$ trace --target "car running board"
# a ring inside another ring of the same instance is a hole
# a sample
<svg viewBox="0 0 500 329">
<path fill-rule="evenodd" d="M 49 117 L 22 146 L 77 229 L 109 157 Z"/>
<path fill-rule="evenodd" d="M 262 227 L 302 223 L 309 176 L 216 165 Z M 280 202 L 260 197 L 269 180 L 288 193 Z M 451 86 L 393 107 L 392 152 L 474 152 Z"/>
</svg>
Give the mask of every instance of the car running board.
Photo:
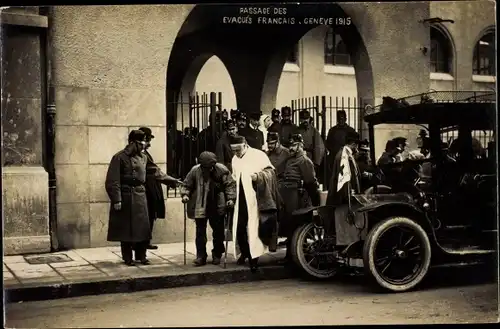
<svg viewBox="0 0 500 329">
<path fill-rule="evenodd" d="M 484 255 L 491 254 L 496 252 L 495 250 L 483 249 L 479 247 L 473 246 L 469 246 L 471 247 L 456 248 L 442 247 L 443 251 L 444 251 L 449 254 L 460 255 Z"/>
</svg>

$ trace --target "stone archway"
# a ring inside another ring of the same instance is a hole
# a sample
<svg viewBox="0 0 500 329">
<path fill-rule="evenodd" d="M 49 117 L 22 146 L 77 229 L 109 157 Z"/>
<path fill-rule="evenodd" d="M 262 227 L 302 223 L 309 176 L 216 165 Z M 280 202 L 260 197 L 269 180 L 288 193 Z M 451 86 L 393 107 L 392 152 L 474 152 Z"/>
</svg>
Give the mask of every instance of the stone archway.
<svg viewBox="0 0 500 329">
<path fill-rule="evenodd" d="M 283 67 L 286 61 L 288 50 L 309 31 L 319 25 L 317 24 L 274 25 L 240 24 L 236 25 L 222 24 L 222 16 L 236 15 L 238 6 L 217 6 L 197 5 L 188 16 L 180 30 L 171 52 L 167 73 L 167 100 L 190 84 L 185 81 L 186 77 L 202 67 L 204 62 L 212 55 L 217 55 L 225 65 L 232 80 L 238 108 L 245 112 L 272 109 L 276 103 L 276 95 Z M 358 94 L 369 103 L 373 103 L 374 97 L 372 69 L 368 53 L 361 36 L 354 24 L 336 28 L 350 51 L 356 74 Z M 303 21 L 307 17 L 349 17 L 339 4 L 294 5 L 287 4 L 280 6 L 287 9 L 288 16 L 293 17 L 298 21 Z M 167 108 L 168 113 L 173 113 L 177 109 Z"/>
</svg>

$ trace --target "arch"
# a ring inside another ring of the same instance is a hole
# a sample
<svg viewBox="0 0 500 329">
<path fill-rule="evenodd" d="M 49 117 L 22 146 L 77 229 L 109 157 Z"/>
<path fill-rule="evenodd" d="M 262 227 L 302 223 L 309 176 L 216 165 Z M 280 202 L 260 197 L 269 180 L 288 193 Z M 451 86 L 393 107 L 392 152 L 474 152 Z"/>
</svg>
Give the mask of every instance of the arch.
<svg viewBox="0 0 500 329">
<path fill-rule="evenodd" d="M 451 35 L 446 27 L 439 23 L 430 25 L 430 68 L 431 72 L 446 73 L 453 75 L 456 70 L 454 66 L 456 55 L 455 46 Z"/>
<path fill-rule="evenodd" d="M 495 49 L 495 40 L 496 34 L 494 26 L 489 26 L 481 31 L 474 44 L 473 52 L 472 57 L 472 75 L 480 75 L 495 76 Z M 486 54 L 483 52 L 481 52 L 481 42 L 489 42 L 490 45 L 490 49 L 486 50 Z M 481 56 L 488 61 L 489 67 L 485 69 L 481 68 Z M 483 40 L 486 39 L 491 39 L 492 40 Z"/>
<path fill-rule="evenodd" d="M 237 100 L 237 107 L 243 111 L 248 111 L 259 108 L 264 111 L 271 110 L 276 104 L 276 97 L 279 80 L 289 52 L 307 32 L 322 24 L 269 25 L 263 24 L 241 24 L 235 25 L 221 24 L 221 16 L 230 14 L 220 14 L 234 10 L 235 6 L 221 6 L 195 5 L 180 30 L 171 52 L 167 70 L 167 98 L 172 97 L 172 92 L 186 88 L 185 76 L 193 69 L 189 68 L 196 57 L 202 55 L 208 58 L 212 55 L 217 55 L 225 65 L 231 77 Z M 336 27 L 350 54 L 351 62 L 355 68 L 358 93 L 368 102 L 373 102 L 374 98 L 373 77 L 368 53 L 359 31 L 354 24 Z M 309 17 L 351 17 L 340 4 L 324 4 L 304 5 L 288 4 L 284 5 L 291 17 L 302 19 Z"/>
</svg>

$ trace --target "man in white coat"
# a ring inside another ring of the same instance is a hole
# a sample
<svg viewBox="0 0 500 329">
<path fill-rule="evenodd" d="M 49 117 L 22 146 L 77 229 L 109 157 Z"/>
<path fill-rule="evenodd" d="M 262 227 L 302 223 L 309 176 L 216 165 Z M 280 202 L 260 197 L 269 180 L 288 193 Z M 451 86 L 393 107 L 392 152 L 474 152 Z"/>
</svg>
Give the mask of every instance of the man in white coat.
<svg viewBox="0 0 500 329">
<path fill-rule="evenodd" d="M 236 201 L 234 207 L 232 231 L 234 246 L 234 257 L 238 259 L 237 263 L 242 266 L 248 258 L 250 269 L 254 272 L 257 268 L 258 257 L 268 252 L 269 250 L 259 237 L 259 229 L 260 217 L 259 206 L 254 185 L 257 180 L 257 175 L 262 172 L 275 175 L 274 168 L 266 154 L 260 150 L 249 147 L 244 136 L 236 136 L 231 139 L 231 148 L 235 155 L 232 160 L 233 176 L 236 182 Z"/>
</svg>

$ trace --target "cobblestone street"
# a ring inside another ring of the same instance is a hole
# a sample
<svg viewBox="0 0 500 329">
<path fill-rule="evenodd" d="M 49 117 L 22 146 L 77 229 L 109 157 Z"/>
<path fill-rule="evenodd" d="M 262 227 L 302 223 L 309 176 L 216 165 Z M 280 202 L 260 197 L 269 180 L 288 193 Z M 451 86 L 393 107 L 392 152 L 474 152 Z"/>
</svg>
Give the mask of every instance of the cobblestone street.
<svg viewBox="0 0 500 329">
<path fill-rule="evenodd" d="M 124 294 L 119 294 L 63 299 L 53 301 L 31 302 L 6 305 L 7 327 L 25 328 L 102 327 L 179 326 L 275 325 L 402 324 L 488 322 L 497 322 L 498 301 L 496 284 L 486 284 L 454 286 L 444 285 L 427 287 L 419 291 L 399 294 L 374 294 L 368 286 L 358 282 L 306 282 L 296 279 L 287 280 L 179 288 Z"/>
</svg>

